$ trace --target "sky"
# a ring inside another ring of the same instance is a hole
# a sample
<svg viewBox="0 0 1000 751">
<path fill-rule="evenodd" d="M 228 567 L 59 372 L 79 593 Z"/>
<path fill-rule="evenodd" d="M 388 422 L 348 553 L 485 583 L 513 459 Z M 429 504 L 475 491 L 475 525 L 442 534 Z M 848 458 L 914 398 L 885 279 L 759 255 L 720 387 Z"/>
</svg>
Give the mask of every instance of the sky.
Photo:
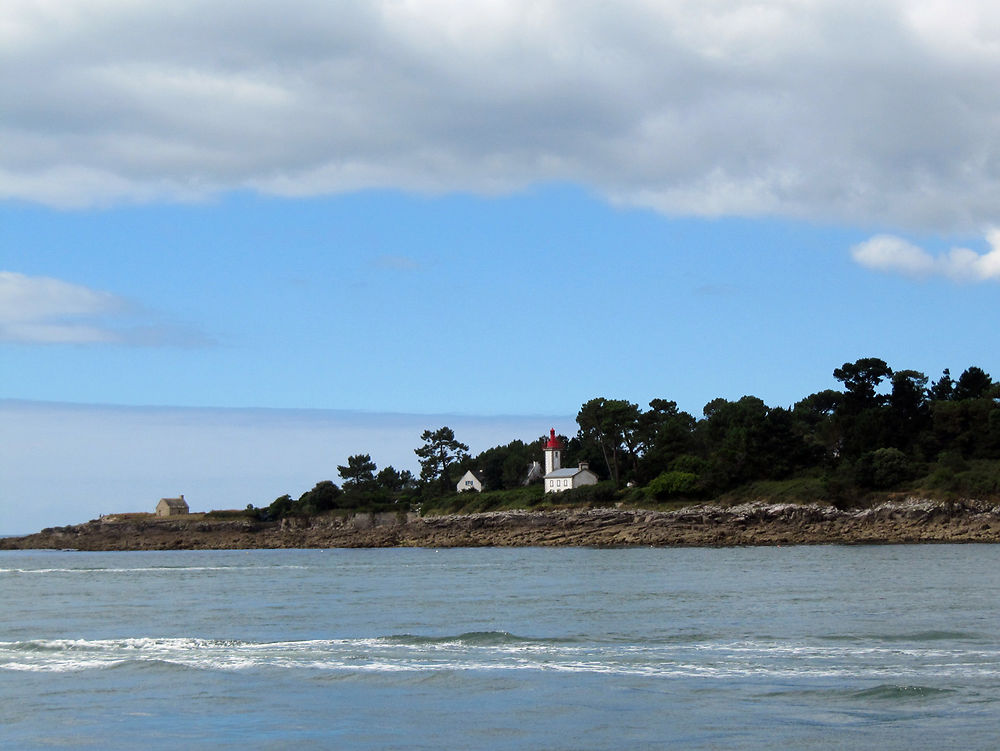
<svg viewBox="0 0 1000 751">
<path fill-rule="evenodd" d="M 556 430 L 573 435 L 578 407 L 590 398 L 670 399 L 697 417 L 708 400 L 753 394 L 778 407 L 837 384 L 832 369 L 870 355 L 932 377 L 976 365 L 1000 377 L 994 310 L 1000 277 L 1000 12 L 995 3 L 924 0 L 620 0 L 371 0 L 364 2 L 186 0 L 9 0 L 0 7 L 0 464 L 0 534 L 78 522 L 117 510 L 151 510 L 158 497 L 182 493 L 199 509 L 265 505 L 283 492 L 298 496 L 356 453 L 415 472 L 420 431 L 448 424 L 474 451 Z"/>
</svg>

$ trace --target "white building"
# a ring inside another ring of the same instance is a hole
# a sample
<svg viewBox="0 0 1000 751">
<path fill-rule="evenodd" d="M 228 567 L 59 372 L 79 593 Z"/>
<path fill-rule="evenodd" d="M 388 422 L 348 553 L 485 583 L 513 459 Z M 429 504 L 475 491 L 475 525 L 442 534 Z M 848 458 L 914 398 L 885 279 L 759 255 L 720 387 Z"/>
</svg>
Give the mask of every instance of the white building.
<svg viewBox="0 0 1000 751">
<path fill-rule="evenodd" d="M 484 476 L 480 471 L 472 470 L 468 470 L 457 483 L 456 492 L 471 491 L 482 492 L 484 484 Z"/>
<path fill-rule="evenodd" d="M 593 485 L 597 483 L 598 479 L 595 473 L 589 470 L 587 462 L 581 462 L 577 468 L 561 468 L 561 461 L 562 445 L 555 434 L 555 430 L 551 429 L 549 439 L 544 449 L 545 459 L 544 493 L 561 492 L 586 485 Z"/>
</svg>

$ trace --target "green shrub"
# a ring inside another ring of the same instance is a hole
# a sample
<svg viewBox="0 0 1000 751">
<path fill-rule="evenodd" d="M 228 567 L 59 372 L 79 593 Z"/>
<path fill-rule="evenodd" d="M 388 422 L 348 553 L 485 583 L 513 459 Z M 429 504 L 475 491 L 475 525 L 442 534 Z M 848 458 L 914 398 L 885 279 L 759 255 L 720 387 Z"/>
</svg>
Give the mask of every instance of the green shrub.
<svg viewBox="0 0 1000 751">
<path fill-rule="evenodd" d="M 543 488 L 540 483 L 509 490 L 489 491 L 480 493 L 474 492 L 454 493 L 447 495 L 428 498 L 422 504 L 421 513 L 425 515 L 460 513 L 473 513 L 498 510 L 525 509 L 537 506 L 543 499 Z"/>
<path fill-rule="evenodd" d="M 647 494 L 658 500 L 665 500 L 682 496 L 690 496 L 698 490 L 698 475 L 692 472 L 672 470 L 662 473 L 651 481 L 647 487 Z"/>
<path fill-rule="evenodd" d="M 960 452 L 955 450 L 946 450 L 939 453 L 937 460 L 937 465 L 954 473 L 965 471 L 970 467 Z"/>
<path fill-rule="evenodd" d="M 952 490 L 963 495 L 981 497 L 991 497 L 1000 493 L 1000 465 L 993 461 L 977 461 L 969 462 L 969 469 L 954 474 Z"/>
<path fill-rule="evenodd" d="M 250 518 L 257 518 L 257 510 L 250 506 L 243 510 L 213 510 L 209 511 L 204 514 L 204 519 L 219 520 Z"/>
<path fill-rule="evenodd" d="M 689 473 L 700 475 L 708 469 L 709 464 L 706 460 L 696 456 L 688 454 L 683 454 L 676 457 L 669 465 L 669 470 L 673 471 Z"/>
<path fill-rule="evenodd" d="M 907 456 L 897 448 L 879 448 L 861 456 L 855 465 L 855 474 L 856 482 L 861 486 L 875 489 L 884 490 L 895 487 L 913 476 L 913 468 Z"/>
<path fill-rule="evenodd" d="M 643 507 L 648 499 L 646 489 L 641 487 L 630 487 L 620 491 L 617 495 L 617 502 L 629 507 Z"/>
<path fill-rule="evenodd" d="M 610 480 L 592 485 L 587 485 L 558 493 L 549 494 L 552 502 L 561 505 L 578 505 L 601 506 L 611 505 L 616 502 L 617 493 L 614 485 Z"/>
</svg>

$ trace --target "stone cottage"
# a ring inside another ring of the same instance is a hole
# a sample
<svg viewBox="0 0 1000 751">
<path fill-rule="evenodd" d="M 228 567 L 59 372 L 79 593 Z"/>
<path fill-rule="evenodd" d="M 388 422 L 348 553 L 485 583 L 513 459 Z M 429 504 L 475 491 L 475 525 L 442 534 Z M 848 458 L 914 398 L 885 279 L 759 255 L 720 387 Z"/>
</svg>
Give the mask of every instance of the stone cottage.
<svg viewBox="0 0 1000 751">
<path fill-rule="evenodd" d="M 182 494 L 177 498 L 161 498 L 156 506 L 155 515 L 161 517 L 184 515 L 189 513 L 189 507 Z"/>
</svg>

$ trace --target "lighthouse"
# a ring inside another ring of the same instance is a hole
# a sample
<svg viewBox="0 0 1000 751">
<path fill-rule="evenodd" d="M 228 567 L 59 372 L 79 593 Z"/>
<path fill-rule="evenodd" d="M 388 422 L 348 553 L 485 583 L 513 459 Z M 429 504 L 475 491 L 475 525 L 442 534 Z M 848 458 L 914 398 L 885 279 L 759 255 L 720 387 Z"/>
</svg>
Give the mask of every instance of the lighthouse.
<svg viewBox="0 0 1000 751">
<path fill-rule="evenodd" d="M 545 474 L 543 478 L 545 493 L 561 492 L 578 488 L 585 485 L 595 485 L 598 481 L 597 475 L 589 469 L 587 462 L 580 462 L 578 468 L 562 468 L 561 457 L 564 447 L 562 441 L 556 437 L 555 429 L 551 429 L 549 440 L 544 444 L 545 466 Z"/>
<path fill-rule="evenodd" d="M 545 474 L 547 475 L 561 468 L 561 458 L 562 444 L 556 436 L 554 428 L 550 429 L 550 437 L 545 446 L 544 452 L 545 456 Z"/>
</svg>

